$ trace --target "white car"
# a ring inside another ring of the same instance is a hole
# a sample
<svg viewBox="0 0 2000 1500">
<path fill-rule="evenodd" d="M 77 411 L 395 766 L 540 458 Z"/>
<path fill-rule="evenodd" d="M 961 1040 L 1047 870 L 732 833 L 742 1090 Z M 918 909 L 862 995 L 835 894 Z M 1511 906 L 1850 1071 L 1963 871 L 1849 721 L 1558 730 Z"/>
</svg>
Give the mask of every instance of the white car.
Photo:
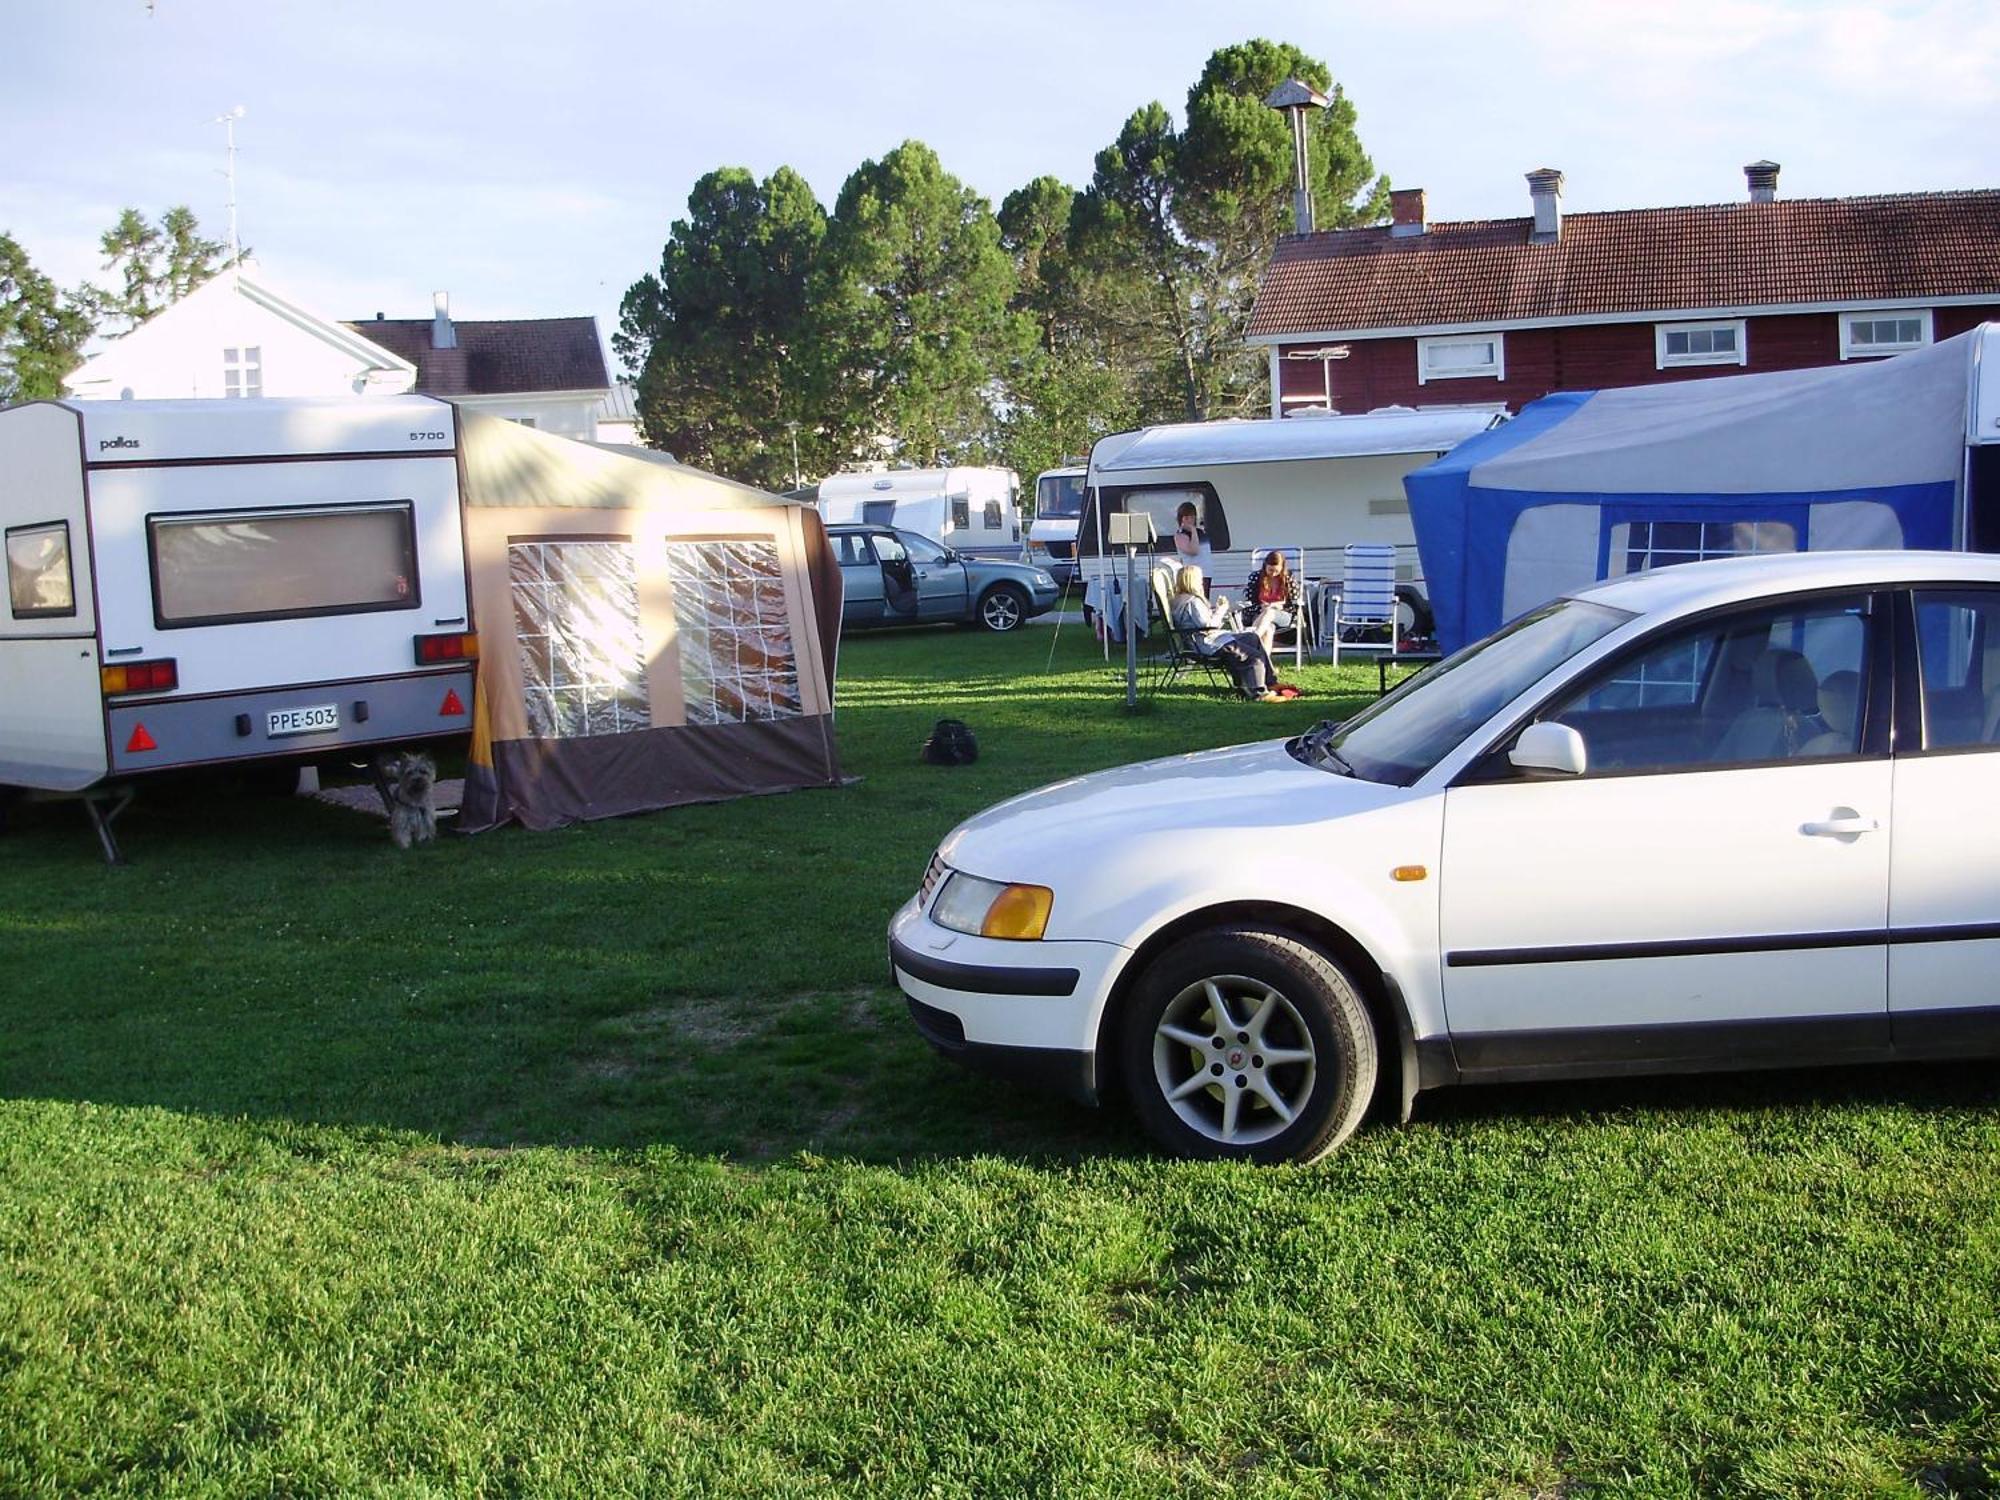
<svg viewBox="0 0 2000 1500">
<path fill-rule="evenodd" d="M 891 963 L 921 1033 L 948 1056 L 1095 1100 L 1114 1082 L 1158 1142 L 1180 1154 L 1270 1161 L 1311 1159 L 1348 1137 L 1379 1093 L 1406 1118 L 1416 1093 L 1454 1083 L 2000 1054 L 2000 557 L 1908 552 L 1774 555 L 1687 564 L 1630 576 L 1549 603 L 1449 658 L 1352 719 L 1296 738 L 1156 761 L 1062 782 L 997 805 L 953 830 L 890 928 Z"/>
</svg>

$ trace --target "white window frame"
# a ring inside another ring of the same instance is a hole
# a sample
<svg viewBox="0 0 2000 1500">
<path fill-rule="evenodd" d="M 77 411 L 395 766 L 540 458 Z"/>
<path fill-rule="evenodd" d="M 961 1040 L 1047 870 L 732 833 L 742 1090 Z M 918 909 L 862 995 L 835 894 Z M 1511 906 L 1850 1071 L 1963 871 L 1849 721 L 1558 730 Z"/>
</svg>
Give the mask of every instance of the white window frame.
<svg viewBox="0 0 2000 1500">
<path fill-rule="evenodd" d="M 262 397 L 262 379 L 261 346 L 226 346 L 223 351 L 225 397 L 232 399 L 256 399 Z"/>
<path fill-rule="evenodd" d="M 1741 318 L 1697 321 L 1680 321 L 1655 324 L 1656 369 L 1699 366 L 1747 366 L 1747 320 Z M 1715 332 L 1724 329 L 1733 330 L 1735 347 L 1734 351 L 1691 354 L 1670 354 L 1667 345 L 1669 333 Z"/>
<path fill-rule="evenodd" d="M 1934 341 L 1934 326 L 1932 309 L 1879 308 L 1842 312 L 1839 318 L 1840 357 L 1843 361 L 1859 358 L 1884 358 L 1926 346 Z M 1913 343 L 1856 345 L 1853 341 L 1853 326 L 1860 322 L 1901 321 L 1916 319 L 1920 324 L 1919 338 Z"/>
<path fill-rule="evenodd" d="M 1477 378 L 1505 379 L 1504 333 L 1491 333 L 1422 337 L 1417 339 L 1417 378 L 1420 386 L 1438 380 Z M 1433 370 L 1430 363 L 1431 351 L 1435 348 L 1466 345 L 1489 342 L 1492 350 L 1492 359 L 1483 367 L 1446 370 Z"/>
</svg>

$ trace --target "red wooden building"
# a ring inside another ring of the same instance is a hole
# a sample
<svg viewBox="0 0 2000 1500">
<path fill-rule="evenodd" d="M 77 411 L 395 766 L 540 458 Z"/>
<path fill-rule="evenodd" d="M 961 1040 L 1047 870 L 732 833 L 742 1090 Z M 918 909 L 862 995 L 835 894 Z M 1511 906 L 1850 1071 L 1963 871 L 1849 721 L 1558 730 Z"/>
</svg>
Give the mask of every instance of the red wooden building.
<svg viewBox="0 0 2000 1500">
<path fill-rule="evenodd" d="M 1532 213 L 1517 219 L 1430 223 L 1422 189 L 1397 191 L 1388 226 L 1285 236 L 1277 245 L 1252 314 L 1248 341 L 1269 351 L 1274 416 L 1318 405 L 1353 414 L 1383 406 L 1502 405 L 1511 410 L 1552 391 L 1625 386 L 1691 377 L 1823 365 L 1898 353 L 2000 317 L 2000 189 L 1779 202 L 1776 163 L 1746 166 L 1746 202 L 1564 215 L 1560 171 L 1528 173 Z"/>
</svg>

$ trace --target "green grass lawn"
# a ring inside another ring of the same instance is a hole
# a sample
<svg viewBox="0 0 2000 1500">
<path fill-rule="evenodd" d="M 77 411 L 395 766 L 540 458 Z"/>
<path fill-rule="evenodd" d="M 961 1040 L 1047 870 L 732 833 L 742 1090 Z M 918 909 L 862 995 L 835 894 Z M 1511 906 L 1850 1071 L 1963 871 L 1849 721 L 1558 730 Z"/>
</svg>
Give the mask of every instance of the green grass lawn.
<svg viewBox="0 0 2000 1500">
<path fill-rule="evenodd" d="M 1372 691 L 1373 668 L 1307 668 L 1304 700 L 1265 707 L 1175 688 L 1134 716 L 1082 630 L 1039 625 L 1010 639 L 932 631 L 844 642 L 839 731 L 851 789 L 754 799 L 536 835 L 512 830 L 398 854 L 375 821 L 302 800 L 212 808 L 190 790 L 146 798 L 120 825 L 131 868 L 105 870 L 75 809 L 36 809 L 0 839 L 0 1494 L 497 1494 L 2000 1495 L 2000 1085 L 1987 1065 L 1476 1090 L 1425 1097 L 1411 1127 L 1372 1127 L 1319 1167 L 1263 1171 L 1156 1160 L 1127 1122 L 962 1074 L 927 1052 L 886 980 L 883 927 L 952 823 L 1004 795 L 1086 768 L 1299 729 Z M 915 749 L 940 715 L 972 723 L 983 758 L 969 769 L 923 767 Z"/>
</svg>

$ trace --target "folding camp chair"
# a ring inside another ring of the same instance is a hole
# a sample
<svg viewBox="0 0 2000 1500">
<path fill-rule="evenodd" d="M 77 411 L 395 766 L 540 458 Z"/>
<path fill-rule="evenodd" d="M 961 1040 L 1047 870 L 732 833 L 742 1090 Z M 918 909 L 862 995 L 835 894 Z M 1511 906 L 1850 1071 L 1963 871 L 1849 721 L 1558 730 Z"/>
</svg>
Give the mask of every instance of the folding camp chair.
<svg viewBox="0 0 2000 1500">
<path fill-rule="evenodd" d="M 1201 654 L 1198 644 L 1199 632 L 1182 630 L 1174 624 L 1171 608 L 1173 569 L 1156 567 L 1148 575 L 1153 608 L 1161 623 L 1167 656 L 1161 686 L 1170 685 L 1184 673 L 1193 670 L 1202 672 L 1213 686 L 1234 687 L 1222 663 Z"/>
<path fill-rule="evenodd" d="M 1331 633 L 1335 662 L 1344 646 L 1357 646 L 1394 656 L 1398 650 L 1396 582 L 1396 548 L 1390 544 L 1349 544 L 1343 548 L 1343 579 Z"/>
</svg>

